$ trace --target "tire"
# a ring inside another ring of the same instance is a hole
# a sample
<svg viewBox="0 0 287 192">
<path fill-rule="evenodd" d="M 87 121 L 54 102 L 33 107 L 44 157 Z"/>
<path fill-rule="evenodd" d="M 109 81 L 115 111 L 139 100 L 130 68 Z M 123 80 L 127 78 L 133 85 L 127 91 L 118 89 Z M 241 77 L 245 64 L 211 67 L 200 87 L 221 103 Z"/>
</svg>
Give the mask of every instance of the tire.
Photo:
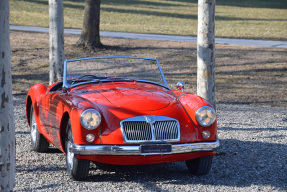
<svg viewBox="0 0 287 192">
<path fill-rule="evenodd" d="M 206 175 L 210 172 L 212 164 L 213 156 L 203 156 L 205 157 L 195 158 L 197 159 L 188 160 L 186 161 L 186 165 L 188 169 L 189 172 L 193 175 L 199 176 Z"/>
<path fill-rule="evenodd" d="M 49 148 L 49 143 L 46 139 L 39 131 L 36 123 L 34 111 L 33 106 L 31 106 L 30 115 L 30 130 L 31 144 L 31 148 L 33 151 L 40 152 L 47 152 Z"/>
<path fill-rule="evenodd" d="M 67 126 L 66 143 L 65 141 L 66 151 L 66 160 L 67 172 L 70 178 L 77 181 L 84 180 L 87 178 L 89 171 L 90 161 L 88 160 L 82 159 L 78 159 L 74 153 L 69 150 L 69 147 L 74 144 L 73 136 L 71 127 L 70 120 L 69 121 Z"/>
</svg>

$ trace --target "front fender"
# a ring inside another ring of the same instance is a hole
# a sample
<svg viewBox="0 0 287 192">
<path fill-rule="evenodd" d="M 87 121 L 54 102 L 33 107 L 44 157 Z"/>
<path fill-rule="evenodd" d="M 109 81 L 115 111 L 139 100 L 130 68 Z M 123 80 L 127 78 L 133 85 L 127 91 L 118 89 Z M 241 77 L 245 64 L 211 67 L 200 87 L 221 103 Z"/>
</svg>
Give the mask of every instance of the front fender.
<svg viewBox="0 0 287 192">
<path fill-rule="evenodd" d="M 87 109 L 94 109 L 98 110 L 97 106 L 93 103 L 89 101 L 84 98 L 72 94 L 62 93 L 58 93 L 53 97 L 51 105 L 55 105 L 55 112 L 53 112 L 56 116 L 54 123 L 55 127 L 59 127 L 59 129 L 53 129 L 52 133 L 54 140 L 54 145 L 60 149 L 64 152 L 65 150 L 65 142 L 67 131 L 67 124 L 69 119 L 70 119 L 74 142 L 79 145 L 84 144 L 94 144 L 92 143 L 87 143 L 86 138 L 86 134 L 93 133 L 96 137 L 98 134 L 98 128 L 90 131 L 83 128 L 80 122 L 80 117 L 82 112 Z"/>
<path fill-rule="evenodd" d="M 78 96 L 68 95 L 64 100 L 66 101 L 64 109 L 65 110 L 63 113 L 67 112 L 69 114 L 73 136 L 74 142 L 77 144 L 91 144 L 91 143 L 87 143 L 86 138 L 87 134 L 91 134 L 90 133 L 94 134 L 96 138 L 94 142 L 93 143 L 97 143 L 99 139 L 101 123 L 96 129 L 92 130 L 88 130 L 86 129 L 81 125 L 80 118 L 82 112 L 87 109 L 95 109 L 99 111 L 101 114 L 101 112 L 97 106 L 92 102 L 84 98 Z"/>
<path fill-rule="evenodd" d="M 208 106 L 212 107 L 207 101 L 200 97 L 194 94 L 183 92 L 179 93 L 178 91 L 173 92 L 176 94 L 179 101 L 182 105 L 188 115 L 193 122 L 195 127 L 198 131 L 198 136 L 199 140 L 204 141 L 213 141 L 217 139 L 217 119 L 211 126 L 207 127 L 204 127 L 199 124 L 196 119 L 196 112 L 200 107 L 204 106 Z M 209 139 L 205 139 L 202 137 L 202 133 L 204 130 L 208 130 L 210 132 L 210 136 Z"/>
</svg>

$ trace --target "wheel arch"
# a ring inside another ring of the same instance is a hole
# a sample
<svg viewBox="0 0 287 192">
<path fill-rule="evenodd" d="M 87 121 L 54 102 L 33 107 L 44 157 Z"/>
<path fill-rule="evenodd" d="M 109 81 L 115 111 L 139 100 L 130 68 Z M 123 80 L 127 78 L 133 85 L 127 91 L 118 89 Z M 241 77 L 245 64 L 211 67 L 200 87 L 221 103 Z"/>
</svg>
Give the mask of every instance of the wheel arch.
<svg viewBox="0 0 287 192">
<path fill-rule="evenodd" d="M 30 127 L 30 121 L 31 117 L 30 116 L 31 114 L 30 113 L 32 105 L 32 100 L 30 96 L 28 96 L 26 100 L 26 115 L 28 124 Z"/>
<path fill-rule="evenodd" d="M 65 143 L 67 131 L 67 128 L 68 122 L 70 118 L 70 114 L 67 112 L 65 112 L 62 117 L 60 127 L 60 134 L 61 144 L 60 149 L 61 147 L 63 151 L 66 152 L 65 150 L 66 148 Z"/>
</svg>

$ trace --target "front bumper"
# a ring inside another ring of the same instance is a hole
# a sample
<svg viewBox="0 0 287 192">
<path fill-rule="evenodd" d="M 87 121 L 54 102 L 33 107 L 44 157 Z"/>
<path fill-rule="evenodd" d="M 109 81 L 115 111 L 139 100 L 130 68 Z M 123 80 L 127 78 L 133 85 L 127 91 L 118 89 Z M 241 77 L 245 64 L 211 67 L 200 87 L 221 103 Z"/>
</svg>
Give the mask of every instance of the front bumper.
<svg viewBox="0 0 287 192">
<path fill-rule="evenodd" d="M 173 154 L 177 154 L 194 152 L 201 151 L 211 151 L 220 146 L 219 141 L 220 140 L 215 140 L 217 141 L 211 142 L 192 143 L 184 144 L 175 144 L 171 145 L 171 152 L 165 153 L 161 152 L 157 153 L 141 153 L 141 146 L 121 146 L 99 145 L 80 145 L 74 144 L 68 149 L 76 155 L 123 155 L 121 156 L 130 155 L 156 155 Z"/>
</svg>

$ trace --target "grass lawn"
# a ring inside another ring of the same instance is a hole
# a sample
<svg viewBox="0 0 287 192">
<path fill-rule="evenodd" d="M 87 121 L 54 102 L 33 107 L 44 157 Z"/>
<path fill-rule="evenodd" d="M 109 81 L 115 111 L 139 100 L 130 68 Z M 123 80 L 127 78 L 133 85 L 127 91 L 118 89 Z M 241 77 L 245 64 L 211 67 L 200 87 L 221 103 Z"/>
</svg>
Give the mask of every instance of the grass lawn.
<svg viewBox="0 0 287 192">
<path fill-rule="evenodd" d="M 197 36 L 197 0 L 103 0 L 101 6 L 101 30 L 108 31 L 163 34 L 186 35 Z M 216 0 L 216 37 L 222 37 L 256 39 L 283 40 L 287 40 L 287 0 Z M 48 27 L 49 23 L 49 15 L 48 0 L 10 0 L 10 24 L 15 25 L 38 26 Z M 83 18 L 84 0 L 64 0 L 65 28 L 81 28 Z"/>
</svg>

